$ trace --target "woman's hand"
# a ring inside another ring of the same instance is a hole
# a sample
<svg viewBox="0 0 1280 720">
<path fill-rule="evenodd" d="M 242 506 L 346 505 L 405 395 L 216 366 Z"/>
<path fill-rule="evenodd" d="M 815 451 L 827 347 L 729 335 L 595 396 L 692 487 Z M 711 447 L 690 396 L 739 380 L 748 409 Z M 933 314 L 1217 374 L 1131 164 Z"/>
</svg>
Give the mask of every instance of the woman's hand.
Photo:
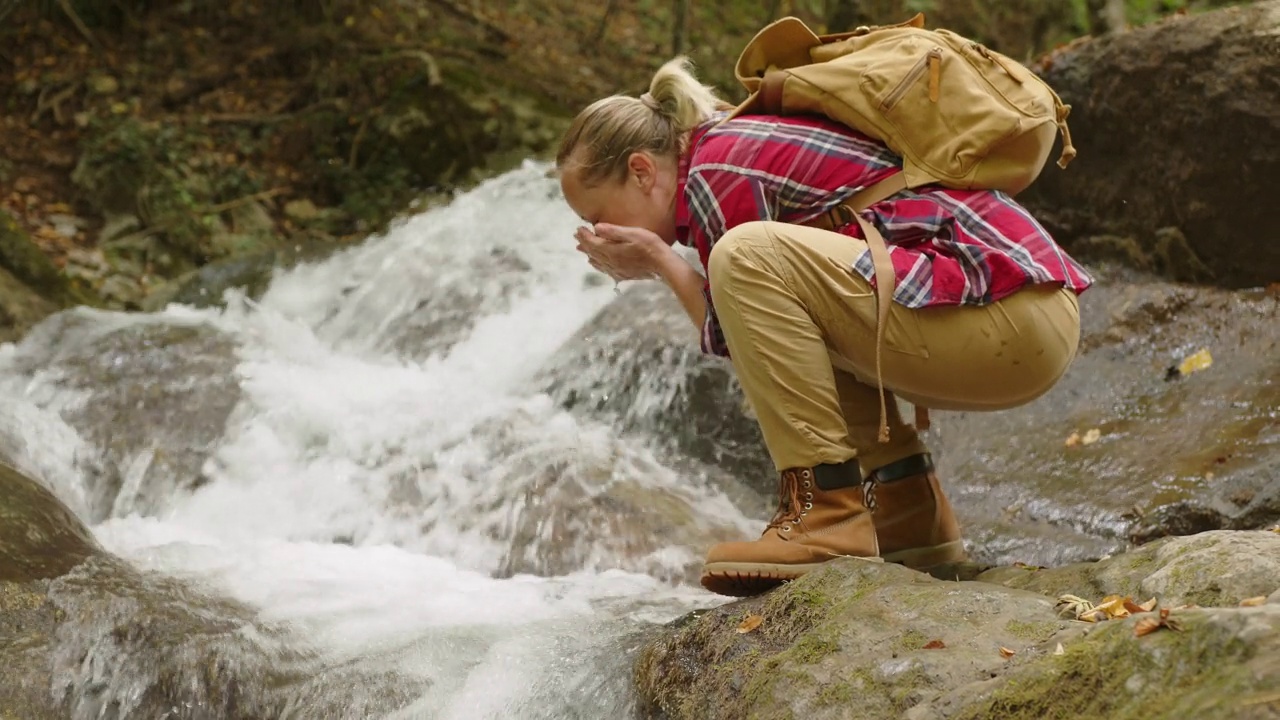
<svg viewBox="0 0 1280 720">
<path fill-rule="evenodd" d="M 608 275 L 616 281 L 652 278 L 657 274 L 658 258 L 670 248 L 657 234 L 643 228 L 618 226 L 600 223 L 593 228 L 580 227 L 575 234 L 578 244 L 576 249 L 586 255 L 592 267 Z"/>
</svg>

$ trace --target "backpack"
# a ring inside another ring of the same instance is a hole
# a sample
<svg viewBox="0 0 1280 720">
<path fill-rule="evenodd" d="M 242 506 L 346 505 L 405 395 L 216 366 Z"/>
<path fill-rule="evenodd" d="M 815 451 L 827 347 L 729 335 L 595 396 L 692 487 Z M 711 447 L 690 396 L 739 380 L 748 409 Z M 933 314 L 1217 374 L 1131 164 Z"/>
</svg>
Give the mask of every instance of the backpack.
<svg viewBox="0 0 1280 720">
<path fill-rule="evenodd" d="M 1075 155 L 1066 120 L 1070 109 L 1043 80 L 1014 60 L 945 29 L 925 30 L 923 13 L 905 22 L 891 26 L 861 27 L 849 33 L 817 36 L 800 19 L 788 16 L 765 27 L 747 45 L 736 62 L 735 76 L 752 95 L 730 114 L 730 118 L 746 113 L 782 114 L 809 113 L 827 116 L 884 143 L 903 158 L 902 188 L 937 183 L 951 188 L 1003 190 L 1013 196 L 1031 184 L 1041 172 L 1060 130 L 1064 145 L 1057 165 L 1064 168 Z"/>
<path fill-rule="evenodd" d="M 778 115 L 805 113 L 823 115 L 882 142 L 903 158 L 903 170 L 863 190 L 805 224 L 832 229 L 857 221 L 867 242 L 875 269 L 877 312 L 875 358 L 880 404 L 879 442 L 888 442 L 887 407 L 882 374 L 883 333 L 896 279 L 886 243 L 878 230 L 860 212 L 904 189 L 936 183 L 950 188 L 1001 190 L 1013 196 L 1031 184 L 1042 170 L 1060 131 L 1064 144 L 1057 164 L 1064 169 L 1076 154 L 1066 122 L 1070 109 L 1044 81 L 1016 61 L 945 29 L 924 30 L 924 14 L 920 14 L 898 25 L 859 28 L 849 33 L 818 36 L 796 17 L 786 17 L 765 27 L 747 44 L 736 64 L 735 75 L 751 95 L 724 119 L 755 113 Z M 920 431 L 929 427 L 928 409 L 916 406 L 916 425 Z"/>
</svg>

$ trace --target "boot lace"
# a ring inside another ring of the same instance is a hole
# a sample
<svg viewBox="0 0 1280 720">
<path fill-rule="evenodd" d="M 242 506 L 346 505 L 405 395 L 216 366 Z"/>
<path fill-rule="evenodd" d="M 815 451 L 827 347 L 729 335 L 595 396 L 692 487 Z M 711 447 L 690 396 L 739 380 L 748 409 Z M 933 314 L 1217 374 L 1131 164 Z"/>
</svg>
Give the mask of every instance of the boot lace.
<svg viewBox="0 0 1280 720">
<path fill-rule="evenodd" d="M 813 470 L 807 469 L 788 470 L 781 473 L 779 493 L 779 505 L 766 529 L 778 528 L 785 533 L 789 533 L 812 508 L 813 492 Z"/>
</svg>

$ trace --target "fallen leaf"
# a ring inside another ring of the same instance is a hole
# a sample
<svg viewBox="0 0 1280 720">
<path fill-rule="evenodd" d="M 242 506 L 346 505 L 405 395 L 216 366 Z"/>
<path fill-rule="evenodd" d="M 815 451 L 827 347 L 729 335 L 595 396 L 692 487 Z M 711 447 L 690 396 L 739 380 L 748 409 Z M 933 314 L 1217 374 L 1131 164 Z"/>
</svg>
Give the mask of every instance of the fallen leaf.
<svg viewBox="0 0 1280 720">
<path fill-rule="evenodd" d="M 1066 439 L 1065 444 L 1066 447 L 1074 447 L 1080 444 L 1081 438 L 1078 432 L 1073 431 L 1070 436 Z"/>
<path fill-rule="evenodd" d="M 999 646 L 999 651 L 1002 657 L 1006 659 L 1010 658 L 1016 655 L 1016 651 L 1003 646 Z"/>
<path fill-rule="evenodd" d="M 1043 569 L 1041 566 L 1031 565 L 1021 561 L 1017 561 L 1013 563 L 1013 567 L 1014 567 L 1034 572 Z"/>
<path fill-rule="evenodd" d="M 1106 597 L 1096 606 L 1095 611 L 1100 611 L 1106 613 L 1108 619 L 1117 619 L 1129 617 L 1129 612 L 1125 606 L 1126 602 L 1131 602 L 1131 598 L 1123 597 L 1116 595 L 1110 595 Z"/>
<path fill-rule="evenodd" d="M 945 643 L 939 639 L 935 639 L 930 641 L 922 647 L 925 649 L 942 649 L 946 647 Z"/>
<path fill-rule="evenodd" d="M 1134 626 L 1135 636 L 1140 637 L 1151 633 L 1161 628 L 1165 628 L 1176 631 L 1181 631 L 1183 628 L 1179 620 L 1170 616 L 1170 609 L 1166 608 L 1161 608 L 1158 613 L 1158 617 L 1145 617 L 1140 619 Z"/>
<path fill-rule="evenodd" d="M 1267 598 L 1264 596 L 1259 596 L 1255 597 L 1249 598 L 1240 601 L 1239 605 L 1242 607 L 1254 607 L 1262 605 L 1265 603 Z"/>
<path fill-rule="evenodd" d="M 1136 637 L 1141 637 L 1151 633 L 1159 629 L 1162 625 L 1162 621 L 1154 617 L 1146 617 L 1138 620 L 1134 626 L 1134 633 Z"/>
<path fill-rule="evenodd" d="M 1212 365 L 1213 359 L 1208 349 L 1202 349 L 1184 359 L 1178 366 L 1178 372 L 1183 376 L 1191 374 L 1198 371 L 1206 369 Z"/>
<path fill-rule="evenodd" d="M 1130 598 L 1125 598 L 1124 609 L 1131 614 L 1149 612 L 1149 610 L 1138 604 L 1132 602 Z"/>
<path fill-rule="evenodd" d="M 1057 643 L 1055 649 L 1052 653 L 1056 656 L 1065 655 L 1065 649 L 1061 643 Z"/>
<path fill-rule="evenodd" d="M 1157 599 L 1154 597 L 1143 603 L 1139 607 L 1145 612 L 1150 612 L 1154 610 L 1158 603 Z"/>
<path fill-rule="evenodd" d="M 737 629 L 737 633 L 748 633 L 758 628 L 763 623 L 763 616 L 756 614 L 748 614 L 740 624 Z"/>
<path fill-rule="evenodd" d="M 1090 445 L 1098 441 L 1101 437 L 1101 431 L 1097 428 L 1092 428 L 1087 431 L 1081 439 L 1081 444 L 1086 445 Z"/>
<path fill-rule="evenodd" d="M 1076 618 L 1079 620 L 1092 623 L 1108 621 L 1111 617 L 1103 610 L 1095 608 L 1084 612 Z"/>
</svg>

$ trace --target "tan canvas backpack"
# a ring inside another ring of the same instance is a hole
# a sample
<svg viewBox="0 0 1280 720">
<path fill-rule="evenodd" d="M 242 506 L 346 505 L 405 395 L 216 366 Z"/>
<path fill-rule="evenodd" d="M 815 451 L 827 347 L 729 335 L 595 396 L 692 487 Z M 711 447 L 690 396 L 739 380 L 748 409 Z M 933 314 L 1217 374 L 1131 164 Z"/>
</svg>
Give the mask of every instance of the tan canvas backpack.
<svg viewBox="0 0 1280 720">
<path fill-rule="evenodd" d="M 840 34 L 818 36 L 796 17 L 783 18 L 765 27 L 747 44 L 736 64 L 735 75 L 751 95 L 728 116 L 757 113 L 780 115 L 806 113 L 827 116 L 884 143 L 903 158 L 903 171 L 864 190 L 809 224 L 831 228 L 858 221 L 875 264 L 878 316 L 876 362 L 881 398 L 880 441 L 888 442 L 884 389 L 880 371 L 882 335 L 895 285 L 892 262 L 881 234 L 857 212 L 902 190 L 934 183 L 953 188 L 1002 190 L 1014 195 L 1029 186 L 1042 170 L 1060 131 L 1064 142 L 1058 163 L 1064 169 L 1076 154 L 1066 122 L 1070 109 L 1046 83 L 1018 62 L 945 29 L 925 30 L 923 13 L 899 25 L 860 28 Z M 917 426 L 928 427 L 927 411 L 917 407 Z"/>
</svg>

